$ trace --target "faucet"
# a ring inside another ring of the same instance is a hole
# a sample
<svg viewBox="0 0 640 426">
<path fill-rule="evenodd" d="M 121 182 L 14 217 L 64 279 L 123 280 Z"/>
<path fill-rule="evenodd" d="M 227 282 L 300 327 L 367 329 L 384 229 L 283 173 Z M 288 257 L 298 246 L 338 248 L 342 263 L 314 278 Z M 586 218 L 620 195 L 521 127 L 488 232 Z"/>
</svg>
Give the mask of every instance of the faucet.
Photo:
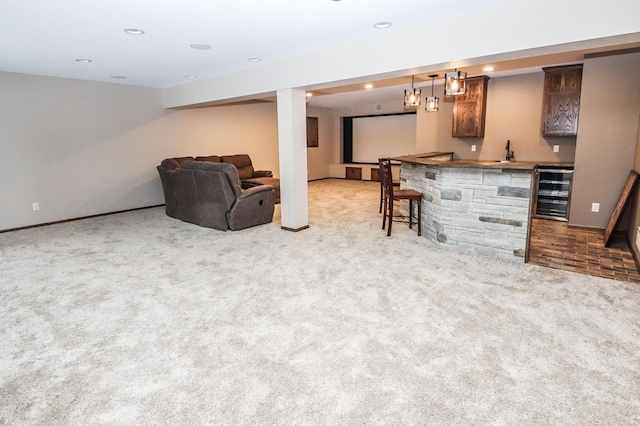
<svg viewBox="0 0 640 426">
<path fill-rule="evenodd" d="M 514 153 L 511 149 L 510 151 L 510 140 L 508 140 L 506 146 L 506 151 L 507 151 L 505 160 L 508 161 L 512 161 L 514 158 Z"/>
</svg>

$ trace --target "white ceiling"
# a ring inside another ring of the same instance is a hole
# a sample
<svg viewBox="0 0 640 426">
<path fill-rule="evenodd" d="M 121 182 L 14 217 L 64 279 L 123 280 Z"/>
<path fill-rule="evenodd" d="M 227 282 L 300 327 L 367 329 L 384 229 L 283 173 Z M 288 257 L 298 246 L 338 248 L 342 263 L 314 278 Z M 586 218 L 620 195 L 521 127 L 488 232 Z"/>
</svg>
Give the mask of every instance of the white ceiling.
<svg viewBox="0 0 640 426">
<path fill-rule="evenodd" d="M 195 76 L 196 81 L 256 66 L 249 58 L 260 58 L 262 64 L 385 34 L 391 36 L 397 31 L 412 27 L 425 32 L 425 42 L 446 42 L 446 37 L 427 38 L 429 22 L 450 18 L 454 30 L 456 13 L 508 4 L 519 7 L 518 0 L 195 0 L 65 0 L 57 2 L 48 0 L 0 0 L 0 71 L 41 75 L 161 88 L 166 88 L 194 82 L 185 76 Z M 332 87 L 315 90 L 309 105 L 336 108 L 400 98 L 405 88 L 410 88 L 410 76 L 373 80 L 374 90 L 363 90 L 363 84 L 336 84 Z M 483 72 L 481 64 L 464 68 L 470 75 L 487 74 L 493 77 L 539 70 L 542 66 L 581 61 L 591 49 L 494 63 L 495 72 Z M 431 89 L 428 74 L 439 74 L 438 85 L 445 70 L 432 70 L 416 77 L 416 85 L 426 93 Z M 380 30 L 373 27 L 377 22 L 392 22 L 392 27 Z M 143 35 L 130 35 L 123 31 L 129 28 L 144 30 Z M 191 44 L 211 45 L 209 50 L 192 49 Z M 80 63 L 75 59 L 91 59 L 90 63 Z"/>
<path fill-rule="evenodd" d="M 247 58 L 261 58 L 264 63 L 331 46 L 377 35 L 381 31 L 392 32 L 405 27 L 420 25 L 454 14 L 460 10 L 477 9 L 512 0 L 230 0 L 62 0 L 0 0 L 0 70 L 4 71 L 165 88 L 191 81 L 184 77 L 189 75 L 201 78 L 232 72 L 255 65 Z M 393 26 L 384 30 L 374 28 L 374 22 L 391 21 Z M 145 31 L 144 35 L 130 35 L 122 31 L 128 27 Z M 208 51 L 190 48 L 191 44 L 204 44 L 212 46 Z M 75 59 L 91 59 L 91 63 L 79 63 Z"/>
</svg>

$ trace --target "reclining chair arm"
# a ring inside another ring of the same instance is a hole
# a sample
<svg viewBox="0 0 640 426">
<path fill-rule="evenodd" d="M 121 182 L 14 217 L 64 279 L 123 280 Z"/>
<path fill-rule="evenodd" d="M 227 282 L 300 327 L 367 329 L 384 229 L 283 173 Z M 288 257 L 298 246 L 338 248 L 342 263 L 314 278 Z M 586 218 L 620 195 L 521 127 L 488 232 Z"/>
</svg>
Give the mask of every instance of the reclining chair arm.
<svg viewBox="0 0 640 426">
<path fill-rule="evenodd" d="M 259 224 L 270 222 L 274 214 L 275 192 L 272 186 L 268 185 L 261 185 L 243 191 L 237 198 L 235 203 L 229 212 L 226 213 L 229 229 L 234 230 L 242 229 Z"/>
<path fill-rule="evenodd" d="M 257 170 L 253 172 L 253 178 L 264 177 L 273 177 L 273 175 L 272 171 L 268 170 Z"/>
<path fill-rule="evenodd" d="M 255 194 L 263 192 L 272 191 L 274 188 L 270 185 L 259 185 L 247 189 L 243 189 L 241 194 L 237 197 L 238 200 L 254 196 Z"/>
</svg>

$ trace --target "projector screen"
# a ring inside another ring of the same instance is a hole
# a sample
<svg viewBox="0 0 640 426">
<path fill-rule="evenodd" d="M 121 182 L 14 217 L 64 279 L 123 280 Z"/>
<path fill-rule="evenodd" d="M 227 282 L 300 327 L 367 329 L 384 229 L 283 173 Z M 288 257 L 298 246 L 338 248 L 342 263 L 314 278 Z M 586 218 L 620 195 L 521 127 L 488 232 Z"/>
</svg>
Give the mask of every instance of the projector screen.
<svg viewBox="0 0 640 426">
<path fill-rule="evenodd" d="M 378 163 L 378 158 L 402 156 L 415 154 L 416 138 L 416 114 L 402 114 L 397 115 L 358 117 L 353 117 L 352 162 L 357 163 Z"/>
</svg>

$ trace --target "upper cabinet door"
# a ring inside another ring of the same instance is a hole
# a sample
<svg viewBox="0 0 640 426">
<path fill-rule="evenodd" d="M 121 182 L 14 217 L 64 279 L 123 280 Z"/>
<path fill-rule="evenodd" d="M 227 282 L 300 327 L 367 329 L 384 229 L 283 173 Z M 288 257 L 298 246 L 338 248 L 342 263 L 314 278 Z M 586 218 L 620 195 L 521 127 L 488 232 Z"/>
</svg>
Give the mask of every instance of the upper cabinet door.
<svg viewBox="0 0 640 426">
<path fill-rule="evenodd" d="M 487 89 L 489 76 L 479 76 L 466 78 L 466 93 L 463 95 L 456 95 L 454 100 L 453 111 L 453 116 L 452 137 L 483 137 L 485 126 L 486 100 Z"/>
<path fill-rule="evenodd" d="M 554 67 L 542 68 L 545 72 L 541 131 L 543 136 L 554 137 L 577 136 L 580 101 L 580 97 L 582 74 L 582 65 L 571 65 L 569 66 Z"/>
</svg>

